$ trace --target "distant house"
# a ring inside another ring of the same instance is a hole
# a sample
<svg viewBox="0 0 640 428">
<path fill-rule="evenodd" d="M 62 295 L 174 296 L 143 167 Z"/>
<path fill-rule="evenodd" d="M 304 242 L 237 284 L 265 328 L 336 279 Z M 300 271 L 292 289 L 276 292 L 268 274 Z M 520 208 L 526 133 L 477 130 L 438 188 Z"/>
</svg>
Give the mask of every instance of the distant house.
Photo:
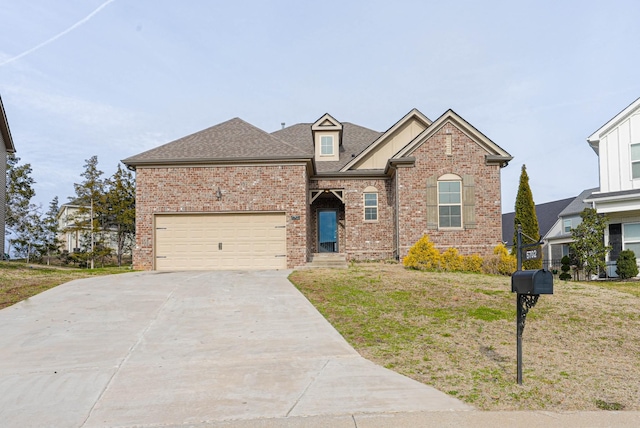
<svg viewBox="0 0 640 428">
<path fill-rule="evenodd" d="M 15 149 L 1 97 L 0 98 L 0 154 L 2 158 L 0 162 L 1 166 L 0 177 L 0 258 L 4 257 L 5 251 L 5 235 L 6 195 L 6 172 L 7 156 L 11 153 L 15 153 Z"/>
<path fill-rule="evenodd" d="M 538 220 L 539 232 L 539 236 L 545 237 L 558 221 L 559 215 L 576 198 L 567 198 L 565 199 L 539 204 L 535 206 L 536 216 Z M 509 250 L 514 246 L 513 239 L 515 227 L 514 222 L 515 212 L 502 214 L 502 239 Z M 542 247 L 543 253 L 543 257 L 546 261 L 549 250 L 546 244 Z M 531 238 L 539 238 L 537 236 Z"/>
<path fill-rule="evenodd" d="M 550 229 L 543 235 L 546 251 L 543 251 L 544 265 L 550 268 L 559 268 L 561 258 L 570 253 L 569 244 L 573 242 L 571 230 L 577 227 L 582 221 L 580 214 L 584 209 L 592 206 L 585 201 L 591 194 L 599 190 L 598 188 L 586 189 L 579 195 L 571 200 L 569 204 L 558 214 L 556 221 Z"/>
<path fill-rule="evenodd" d="M 599 174 L 600 186 L 599 191 L 594 192 L 584 200 L 599 212 L 608 215 L 609 222 L 605 235 L 605 243 L 612 247 L 607 259 L 610 265 L 614 264 L 621 250 L 629 249 L 634 251 L 637 257 L 640 257 L 640 97 L 631 104 L 595 131 L 587 140 L 589 144 L 599 157 Z"/>
<path fill-rule="evenodd" d="M 90 215 L 87 210 L 81 211 L 82 205 L 75 201 L 61 205 L 57 214 L 58 232 L 58 239 L 60 243 L 60 250 L 69 252 L 70 253 L 90 250 L 91 237 L 88 222 Z M 99 241 L 116 252 L 117 250 L 117 240 L 115 232 L 101 231 L 99 238 L 94 236 L 95 242 Z"/>
<path fill-rule="evenodd" d="M 433 121 L 414 108 L 383 133 L 347 122 L 341 122 L 327 113 L 312 123 L 300 123 L 269 133 L 236 118 L 123 160 L 128 167 L 136 170 L 136 248 L 134 252 L 134 268 L 147 270 L 245 269 L 284 269 L 298 267 L 317 258 L 337 257 L 343 260 L 402 259 L 414 243 L 425 233 L 440 250 L 455 246 L 462 254 L 490 254 L 501 237 L 500 171 L 513 157 L 451 109 Z"/>
</svg>

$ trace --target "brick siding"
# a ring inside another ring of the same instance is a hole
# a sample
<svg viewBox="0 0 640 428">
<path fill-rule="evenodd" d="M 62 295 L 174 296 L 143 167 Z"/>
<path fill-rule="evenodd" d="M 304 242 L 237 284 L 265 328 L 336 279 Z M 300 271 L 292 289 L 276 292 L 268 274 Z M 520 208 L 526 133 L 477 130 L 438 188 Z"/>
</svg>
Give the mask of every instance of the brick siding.
<svg viewBox="0 0 640 428">
<path fill-rule="evenodd" d="M 436 247 L 442 251 L 453 246 L 462 254 L 479 254 L 484 256 L 492 253 L 493 249 L 501 240 L 501 208 L 500 167 L 496 165 L 487 165 L 485 161 L 486 151 L 454 125 L 447 123 L 435 134 L 426 141 L 410 155 L 416 158 L 415 167 L 397 169 L 397 178 L 399 185 L 399 214 L 400 258 L 405 257 L 409 249 L 423 234 L 427 234 Z M 439 177 L 448 173 L 455 174 L 459 176 L 470 175 L 474 177 L 475 185 L 475 206 L 476 228 L 463 230 L 427 229 L 426 204 L 426 177 Z M 452 151 L 450 156 L 446 154 L 446 135 L 444 129 L 448 129 L 451 134 Z"/>
<path fill-rule="evenodd" d="M 231 166 L 209 167 L 172 167 L 138 168 L 136 174 L 136 246 L 133 259 L 135 269 L 146 270 L 153 269 L 154 213 L 216 213 L 246 211 L 252 212 L 269 211 L 285 212 L 287 221 L 287 267 L 292 268 L 306 263 L 307 211 L 308 177 L 305 165 L 286 165 L 282 166 Z M 219 187 L 223 196 L 219 201 L 215 195 Z M 291 216 L 299 216 L 294 220 Z"/>
</svg>

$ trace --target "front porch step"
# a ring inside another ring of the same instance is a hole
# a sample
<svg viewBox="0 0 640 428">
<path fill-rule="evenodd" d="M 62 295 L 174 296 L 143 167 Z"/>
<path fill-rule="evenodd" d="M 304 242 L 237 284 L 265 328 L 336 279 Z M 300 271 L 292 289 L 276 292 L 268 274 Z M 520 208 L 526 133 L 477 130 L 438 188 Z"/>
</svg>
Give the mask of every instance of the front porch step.
<svg viewBox="0 0 640 428">
<path fill-rule="evenodd" d="M 311 255 L 311 260 L 301 267 L 299 267 L 303 269 L 324 268 L 335 268 L 344 269 L 348 268 L 348 264 L 346 260 L 346 255 L 343 253 L 315 253 Z"/>
</svg>

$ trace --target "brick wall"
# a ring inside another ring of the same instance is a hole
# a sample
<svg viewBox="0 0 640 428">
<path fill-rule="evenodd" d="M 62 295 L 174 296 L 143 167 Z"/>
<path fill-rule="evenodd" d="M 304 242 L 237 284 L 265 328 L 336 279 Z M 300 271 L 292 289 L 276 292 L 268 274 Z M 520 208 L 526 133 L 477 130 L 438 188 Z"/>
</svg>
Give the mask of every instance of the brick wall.
<svg viewBox="0 0 640 428">
<path fill-rule="evenodd" d="M 138 168 L 136 174 L 136 246 L 133 259 L 135 269 L 148 270 L 153 269 L 153 213 L 168 213 L 175 212 L 186 213 L 252 211 L 278 211 L 286 213 L 287 225 L 287 266 L 291 268 L 304 264 L 306 260 L 306 243 L 308 219 L 307 212 L 308 178 L 305 165 L 287 165 L 283 166 L 245 166 Z M 216 198 L 216 192 L 219 187 L 222 193 L 221 201 Z M 291 216 L 300 216 L 294 221 Z"/>
<path fill-rule="evenodd" d="M 501 210 L 500 167 L 496 165 L 485 165 L 486 151 L 451 123 L 447 123 L 435 134 L 411 154 L 416 160 L 414 168 L 398 168 L 397 177 L 399 185 L 399 244 L 400 258 L 406 256 L 408 250 L 423 234 L 427 234 L 438 249 L 443 250 L 453 246 L 463 254 L 477 253 L 483 255 L 491 254 L 493 249 L 501 240 Z M 426 177 L 439 177 L 448 173 L 460 176 L 473 175 L 475 183 L 475 204 L 476 228 L 461 230 L 427 229 L 426 200 Z M 451 155 L 446 154 L 447 137 L 445 129 L 451 134 Z"/>
<path fill-rule="evenodd" d="M 395 246 L 394 227 L 395 218 L 394 209 L 394 197 L 390 179 L 344 179 L 342 180 L 315 180 L 310 183 L 310 189 L 343 189 L 344 207 L 337 198 L 324 200 L 317 200 L 312 204 L 310 214 L 313 240 L 311 246 L 311 252 L 317 252 L 316 246 L 317 226 L 317 210 L 331 206 L 339 209 L 339 222 L 338 227 L 339 251 L 345 253 L 348 260 L 380 260 L 393 258 Z M 364 208 L 363 191 L 369 186 L 374 186 L 378 191 L 378 221 L 364 221 Z"/>
</svg>

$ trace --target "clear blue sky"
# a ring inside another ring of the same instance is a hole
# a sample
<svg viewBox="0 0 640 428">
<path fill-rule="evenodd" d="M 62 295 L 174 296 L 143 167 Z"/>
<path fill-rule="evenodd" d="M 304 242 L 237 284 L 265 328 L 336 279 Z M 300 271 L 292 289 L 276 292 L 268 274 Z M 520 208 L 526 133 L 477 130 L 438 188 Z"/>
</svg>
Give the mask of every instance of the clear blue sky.
<svg viewBox="0 0 640 428">
<path fill-rule="evenodd" d="M 109 177 L 122 159 L 237 116 L 269 132 L 279 129 L 281 123 L 313 122 L 327 111 L 337 119 L 384 131 L 415 106 L 434 121 L 450 107 L 516 158 L 502 172 L 503 212 L 513 211 L 521 165 L 526 163 L 536 204 L 574 196 L 584 189 L 598 186 L 597 156 L 586 142 L 586 137 L 640 96 L 640 1 L 618 1 L 351 1 L 303 2 L 299 1 L 37 0 L 22 1 L 0 0 L 0 89 L 19 158 L 32 164 L 37 201 L 45 208 L 56 194 L 62 203 L 74 195 L 73 182 L 79 182 L 85 159 L 97 154 L 100 167 Z"/>
</svg>

